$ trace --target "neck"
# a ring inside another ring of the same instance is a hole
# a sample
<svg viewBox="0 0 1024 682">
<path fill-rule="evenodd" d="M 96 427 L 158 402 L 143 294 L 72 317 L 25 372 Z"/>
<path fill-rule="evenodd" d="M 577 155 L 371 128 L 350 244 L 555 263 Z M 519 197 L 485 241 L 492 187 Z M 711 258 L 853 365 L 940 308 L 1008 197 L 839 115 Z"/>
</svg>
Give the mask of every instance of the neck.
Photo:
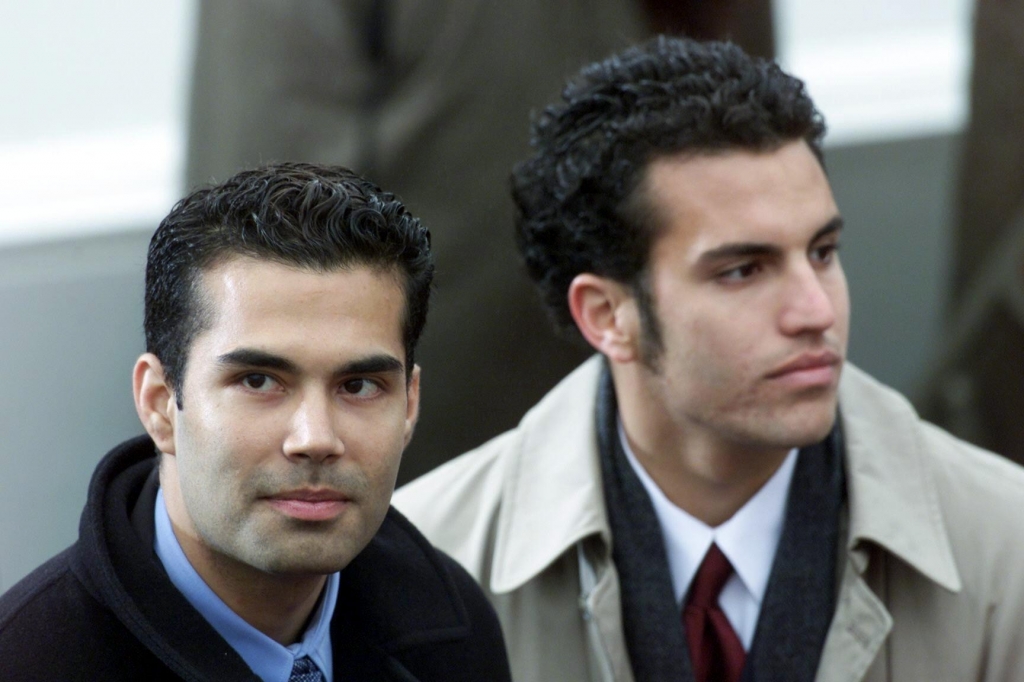
<svg viewBox="0 0 1024 682">
<path fill-rule="evenodd" d="M 184 506 L 177 475 L 169 475 L 167 471 L 177 465 L 165 455 L 161 463 L 160 483 L 173 533 L 190 564 L 209 587 L 230 609 L 250 625 L 282 645 L 287 646 L 299 640 L 326 584 L 326 576 L 322 574 L 272 574 L 245 563 L 212 548 L 199 537 Z"/>
<path fill-rule="evenodd" d="M 651 382 L 643 380 L 636 369 L 627 372 L 612 363 L 612 375 L 618 403 L 619 415 L 630 447 L 639 462 L 670 501 L 679 508 L 711 527 L 717 527 L 729 519 L 754 496 L 781 466 L 791 448 L 763 447 L 728 440 L 695 424 L 682 422 L 666 411 L 664 402 L 659 393 L 651 388 Z"/>
<path fill-rule="evenodd" d="M 179 527 L 172 519 L 172 526 L 176 537 L 191 565 L 216 595 L 241 618 L 258 630 L 285 647 L 299 640 L 324 588 L 326 575 L 283 576 L 269 574 L 213 551 L 199 540 Z"/>
</svg>

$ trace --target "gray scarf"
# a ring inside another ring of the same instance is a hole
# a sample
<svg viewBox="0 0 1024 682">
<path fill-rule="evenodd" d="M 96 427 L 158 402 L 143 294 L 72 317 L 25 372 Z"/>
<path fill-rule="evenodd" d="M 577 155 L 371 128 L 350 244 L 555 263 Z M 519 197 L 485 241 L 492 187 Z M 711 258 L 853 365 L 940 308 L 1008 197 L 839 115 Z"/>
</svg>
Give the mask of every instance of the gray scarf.
<svg viewBox="0 0 1024 682">
<path fill-rule="evenodd" d="M 744 682 L 786 681 L 791 682 L 812 681 L 835 608 L 837 556 L 841 513 L 845 500 L 842 439 L 837 418 L 836 427 L 823 442 L 800 450 L 785 511 L 784 525 L 743 676 Z M 605 494 L 613 541 L 613 559 L 620 578 L 625 636 L 634 675 L 639 682 L 691 682 L 693 677 L 684 630 L 676 603 L 658 519 L 647 493 L 626 459 L 617 432 L 617 403 L 608 368 L 604 369 L 597 402 L 598 435 Z"/>
</svg>

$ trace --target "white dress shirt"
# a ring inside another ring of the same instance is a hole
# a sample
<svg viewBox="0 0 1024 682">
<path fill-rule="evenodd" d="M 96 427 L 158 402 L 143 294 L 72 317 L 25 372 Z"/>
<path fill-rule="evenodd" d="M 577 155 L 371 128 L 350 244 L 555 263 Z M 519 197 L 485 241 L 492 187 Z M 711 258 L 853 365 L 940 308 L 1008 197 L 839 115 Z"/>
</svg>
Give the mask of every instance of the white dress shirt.
<svg viewBox="0 0 1024 682">
<path fill-rule="evenodd" d="M 629 462 L 647 491 L 659 521 L 677 603 L 681 611 L 684 598 L 711 544 L 716 543 L 735 570 L 720 593 L 719 604 L 745 649 L 749 651 L 784 523 L 786 504 L 797 457 L 797 449 L 792 450 L 779 468 L 757 493 L 727 521 L 716 527 L 712 528 L 672 503 L 637 460 L 629 445 L 620 421 L 618 430 L 621 444 Z"/>
</svg>

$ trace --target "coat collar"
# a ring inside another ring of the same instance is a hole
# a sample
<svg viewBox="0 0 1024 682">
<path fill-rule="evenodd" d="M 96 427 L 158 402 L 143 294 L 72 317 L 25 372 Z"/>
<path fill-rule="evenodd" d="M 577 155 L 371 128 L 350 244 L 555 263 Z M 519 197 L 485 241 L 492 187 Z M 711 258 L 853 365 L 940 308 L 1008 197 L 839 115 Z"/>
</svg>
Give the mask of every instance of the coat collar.
<svg viewBox="0 0 1024 682">
<path fill-rule="evenodd" d="M 951 591 L 960 591 L 961 582 L 944 522 L 927 450 L 923 442 L 919 417 L 904 397 L 848 363 L 844 369 L 840 389 L 840 410 L 846 446 L 850 519 L 848 549 L 855 558 L 864 542 L 874 542 L 900 558 L 930 580 Z M 862 573 L 865 565 L 855 566 Z"/>
<path fill-rule="evenodd" d="M 610 531 L 605 508 L 599 460 L 597 456 L 596 398 L 602 365 L 602 356 L 594 356 L 565 378 L 524 416 L 517 431 L 517 441 L 503 481 L 503 503 L 498 517 L 494 563 L 489 589 L 496 594 L 509 592 L 525 584 L 582 539 L 594 535 L 600 536 L 606 550 L 610 545 Z"/>
<path fill-rule="evenodd" d="M 595 403 L 603 361 L 595 355 L 563 380 L 521 420 L 503 481 L 503 502 L 499 513 L 490 588 L 495 595 L 510 592 L 525 584 L 585 537 L 599 536 L 607 557 L 611 541 L 597 450 Z M 849 551 L 857 558 L 864 542 L 877 543 L 944 588 L 958 592 L 961 584 L 921 440 L 918 416 L 903 397 L 846 363 L 840 389 L 840 404 L 846 448 L 850 513 Z M 857 570 L 864 571 L 864 558 Z"/>
<path fill-rule="evenodd" d="M 392 507 L 373 539 L 343 570 L 332 630 L 332 642 L 336 657 L 339 649 L 346 650 L 348 656 L 358 655 L 363 646 L 353 647 L 350 643 L 358 638 L 378 651 L 394 654 L 412 648 L 470 638 L 471 626 L 468 610 L 453 579 L 441 563 L 440 555 L 398 511 Z"/>
</svg>

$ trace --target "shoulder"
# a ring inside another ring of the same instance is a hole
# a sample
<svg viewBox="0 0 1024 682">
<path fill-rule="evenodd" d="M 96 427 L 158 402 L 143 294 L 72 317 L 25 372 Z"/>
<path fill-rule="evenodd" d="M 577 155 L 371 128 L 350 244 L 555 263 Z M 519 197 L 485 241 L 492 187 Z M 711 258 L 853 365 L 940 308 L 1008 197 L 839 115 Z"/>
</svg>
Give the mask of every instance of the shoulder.
<svg viewBox="0 0 1024 682">
<path fill-rule="evenodd" d="M 90 656 L 98 635 L 97 625 L 104 621 L 104 610 L 91 596 L 77 579 L 70 566 L 73 546 L 46 562 L 15 585 L 0 598 L 0 678 L 6 681 L 36 679 L 71 679 L 86 673 L 89 667 L 80 667 Z"/>
<path fill-rule="evenodd" d="M 921 421 L 919 426 L 922 442 L 927 453 L 947 527 L 953 537 L 972 546 L 974 550 L 982 550 L 978 543 L 985 544 L 1000 554 L 1012 551 L 1017 560 L 1024 561 L 1024 512 L 1024 468 L 1006 458 L 963 441 L 929 423 Z"/>
<path fill-rule="evenodd" d="M 477 680 L 491 682 L 511 679 L 510 666 L 502 629 L 496 611 L 477 582 L 460 564 L 440 550 L 436 550 L 440 562 L 450 577 L 466 611 L 467 620 L 469 624 L 468 636 L 463 645 L 459 646 L 461 662 L 456 664 L 456 656 L 443 656 L 452 667 L 440 678 L 447 682 L 458 680 Z"/>
<path fill-rule="evenodd" d="M 979 611 L 988 611 L 991 625 L 1008 619 L 1015 623 L 1014 628 L 1024 626 L 1024 578 L 1017 577 L 1024 558 L 1024 468 L 1003 457 L 963 441 L 929 423 L 921 421 L 919 429 L 931 479 L 934 483 L 942 523 L 945 528 L 966 596 L 975 601 Z"/>
<path fill-rule="evenodd" d="M 882 482 L 879 486 L 895 495 L 926 489 L 930 517 L 945 530 L 961 579 L 980 594 L 994 595 L 1017 583 L 1021 589 L 1020 602 L 1024 607 L 1024 580 L 1008 579 L 1024 561 L 1024 513 L 1024 468 L 1001 456 L 970 444 L 921 419 L 903 396 L 854 368 L 844 380 L 840 400 L 849 453 L 857 452 L 856 474 Z"/>
<path fill-rule="evenodd" d="M 963 515 L 983 522 L 991 529 L 1010 528 L 1024 531 L 1024 514 L 1018 513 L 1024 503 L 1024 468 L 1006 458 L 971 444 L 920 418 L 904 396 L 853 367 L 847 367 L 840 399 L 845 428 L 851 431 L 856 441 L 884 454 L 882 462 L 891 457 L 905 457 L 915 450 L 920 453 L 918 461 L 938 488 L 938 498 L 949 522 L 955 522 Z"/>
<path fill-rule="evenodd" d="M 0 638 L 7 638 L 13 630 L 22 630 L 34 623 L 43 622 L 48 618 L 58 614 L 65 600 L 66 586 L 65 581 L 74 579 L 70 572 L 69 554 L 72 550 L 68 549 L 47 561 L 21 580 L 0 597 Z"/>
<path fill-rule="evenodd" d="M 467 638 L 464 648 L 473 658 L 495 665 L 506 658 L 503 636 L 496 613 L 479 584 L 464 567 L 444 552 L 432 546 L 412 525 L 405 521 L 408 525 L 407 532 L 418 535 L 437 572 L 448 582 L 452 590 L 452 597 L 464 611 L 467 627 Z M 395 512 L 396 517 L 400 517 L 399 513 Z"/>
<path fill-rule="evenodd" d="M 396 509 L 392 507 L 374 542 L 386 542 L 390 561 L 396 562 L 391 568 L 396 569 L 410 579 L 410 583 L 423 587 L 427 585 L 441 587 L 441 591 L 421 589 L 415 597 L 422 597 L 419 607 L 426 611 L 436 610 L 441 602 L 448 601 L 460 615 L 468 616 L 470 623 L 480 620 L 486 621 L 496 617 L 476 580 L 457 562 L 444 552 L 436 547 L 407 519 Z"/>
<path fill-rule="evenodd" d="M 474 579 L 456 562 L 433 546 L 396 510 L 392 508 L 374 539 L 343 572 L 339 606 L 342 616 L 359 625 L 360 635 L 371 648 L 388 653 L 392 666 L 401 666 L 421 680 L 474 681 L 509 679 L 508 665 L 503 638 L 496 614 Z"/>
<path fill-rule="evenodd" d="M 1017 577 L 1024 558 L 1024 469 L 1005 458 L 972 445 L 922 420 L 903 396 L 852 367 L 845 368 L 840 393 L 840 410 L 846 447 L 851 531 L 882 545 L 900 561 L 888 561 L 883 593 L 894 622 L 894 636 L 902 642 L 893 655 L 911 656 L 920 662 L 946 662 L 950 656 L 967 667 L 975 663 L 985 670 L 984 679 L 1024 679 L 1024 658 L 1020 654 L 1020 633 L 1024 627 L 1024 579 Z"/>
</svg>

